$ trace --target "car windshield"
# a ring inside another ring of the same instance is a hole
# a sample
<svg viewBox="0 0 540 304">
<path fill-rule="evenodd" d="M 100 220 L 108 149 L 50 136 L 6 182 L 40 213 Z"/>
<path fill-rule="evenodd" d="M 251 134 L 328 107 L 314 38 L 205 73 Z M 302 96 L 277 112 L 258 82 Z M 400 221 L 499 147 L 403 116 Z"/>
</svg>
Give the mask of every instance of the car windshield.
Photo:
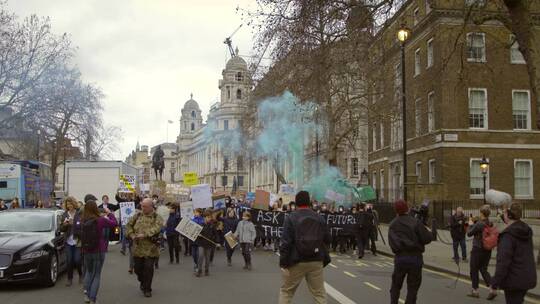
<svg viewBox="0 0 540 304">
<path fill-rule="evenodd" d="M 53 226 L 53 216 L 49 213 L 27 212 L 0 212 L 0 232 L 47 232 L 52 230 Z"/>
</svg>

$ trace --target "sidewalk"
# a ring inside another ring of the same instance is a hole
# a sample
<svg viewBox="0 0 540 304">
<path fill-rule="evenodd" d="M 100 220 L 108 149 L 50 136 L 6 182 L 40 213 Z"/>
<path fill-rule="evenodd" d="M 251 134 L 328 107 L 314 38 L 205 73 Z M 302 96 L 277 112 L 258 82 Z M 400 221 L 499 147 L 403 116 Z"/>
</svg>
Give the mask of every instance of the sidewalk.
<svg viewBox="0 0 540 304">
<path fill-rule="evenodd" d="M 453 250 L 451 245 L 444 244 L 442 241 L 450 243 L 451 239 L 449 231 L 443 230 L 439 230 L 438 232 L 440 239 L 426 246 L 426 250 L 424 254 L 424 263 L 426 268 L 450 274 L 457 276 L 458 268 L 452 257 L 453 257 Z M 388 245 L 388 225 L 381 223 L 380 228 L 386 242 L 386 246 L 382 241 L 379 234 L 377 245 L 378 251 L 385 255 L 393 256 L 391 249 Z M 461 277 L 470 280 L 470 270 L 468 262 L 460 262 Z M 494 250 L 488 270 L 491 275 L 494 275 L 495 271 L 496 257 L 496 250 Z M 536 287 L 528 292 L 528 296 L 536 299 L 540 299 L 540 287 L 537 285 Z M 472 239 L 467 239 L 467 248 L 468 254 L 469 256 L 472 244 Z M 537 268 L 537 274 L 540 279 L 540 273 Z M 535 257 L 537 253 L 535 249 Z M 481 278 L 481 284 L 483 281 Z"/>
</svg>

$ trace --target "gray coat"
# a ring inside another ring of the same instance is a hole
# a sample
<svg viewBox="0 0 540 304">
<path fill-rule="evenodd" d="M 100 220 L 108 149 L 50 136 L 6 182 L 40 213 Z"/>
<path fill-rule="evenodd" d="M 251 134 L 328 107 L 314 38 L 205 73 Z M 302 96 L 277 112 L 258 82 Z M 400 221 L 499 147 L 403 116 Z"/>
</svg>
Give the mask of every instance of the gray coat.
<svg viewBox="0 0 540 304">
<path fill-rule="evenodd" d="M 238 225 L 235 234 L 237 238 L 239 243 L 249 243 L 253 244 L 255 240 L 256 236 L 256 230 L 254 224 L 250 221 L 243 220 L 238 223 Z"/>
</svg>

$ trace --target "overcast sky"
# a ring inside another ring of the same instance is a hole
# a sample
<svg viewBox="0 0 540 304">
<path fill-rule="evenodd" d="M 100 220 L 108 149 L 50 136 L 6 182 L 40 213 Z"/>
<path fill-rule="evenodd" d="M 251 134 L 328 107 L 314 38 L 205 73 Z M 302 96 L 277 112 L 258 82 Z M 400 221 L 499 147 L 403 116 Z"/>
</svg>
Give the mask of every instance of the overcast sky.
<svg viewBox="0 0 540 304">
<path fill-rule="evenodd" d="M 254 8 L 254 0 L 63 0 L 9 0 L 8 7 L 21 17 L 33 14 L 50 17 L 54 32 L 70 34 L 73 42 L 78 48 L 76 60 L 85 80 L 96 84 L 102 88 L 106 96 L 104 103 L 105 110 L 104 114 L 105 122 L 120 126 L 123 131 L 123 141 L 120 145 L 122 152 L 114 155 L 114 159 L 124 159 L 135 146 L 138 139 L 142 145 L 153 146 L 166 140 L 167 120 L 172 120 L 175 124 L 169 124 L 169 142 L 174 142 L 179 131 L 180 109 L 192 93 L 206 116 L 211 105 L 217 101 L 219 96 L 218 83 L 227 58 L 228 52 L 223 42 L 242 22 L 240 14 L 235 11 L 238 6 L 245 9 Z M 252 45 L 252 29 L 244 25 L 233 38 L 233 44 L 239 47 L 241 55 L 251 55 Z"/>
</svg>

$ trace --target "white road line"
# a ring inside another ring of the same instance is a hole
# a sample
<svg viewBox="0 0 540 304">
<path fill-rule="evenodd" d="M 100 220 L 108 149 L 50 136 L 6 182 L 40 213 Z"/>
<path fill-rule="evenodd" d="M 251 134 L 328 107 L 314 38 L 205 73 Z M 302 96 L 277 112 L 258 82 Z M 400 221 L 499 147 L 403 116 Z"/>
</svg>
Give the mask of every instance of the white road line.
<svg viewBox="0 0 540 304">
<path fill-rule="evenodd" d="M 337 266 L 331 263 L 329 263 L 329 267 L 330 266 L 334 268 L 339 268 Z"/>
<path fill-rule="evenodd" d="M 364 284 L 376 290 L 381 291 L 382 289 L 377 286 L 373 284 L 368 282 L 364 282 Z"/>
<path fill-rule="evenodd" d="M 326 293 L 334 299 L 341 304 L 357 304 L 357 303 L 350 299 L 340 292 L 334 288 L 326 282 L 324 282 L 325 290 L 326 288 Z"/>
<path fill-rule="evenodd" d="M 356 278 L 357 276 L 349 272 L 345 271 L 344 270 L 344 274 L 345 274 L 353 278 Z"/>
</svg>

